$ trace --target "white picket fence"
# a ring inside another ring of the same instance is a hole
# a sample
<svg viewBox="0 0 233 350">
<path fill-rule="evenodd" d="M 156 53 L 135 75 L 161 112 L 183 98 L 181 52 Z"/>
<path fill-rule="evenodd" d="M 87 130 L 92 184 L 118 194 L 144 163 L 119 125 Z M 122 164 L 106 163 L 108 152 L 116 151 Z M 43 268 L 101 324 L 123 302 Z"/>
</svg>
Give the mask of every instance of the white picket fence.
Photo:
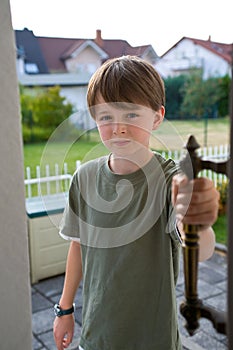
<svg viewBox="0 0 233 350">
<path fill-rule="evenodd" d="M 59 193 L 68 191 L 70 183 L 72 176 L 69 172 L 67 163 L 64 163 L 63 169 L 60 169 L 58 164 L 55 164 L 53 169 L 47 164 L 43 170 L 39 165 L 36 168 L 36 177 L 32 178 L 31 174 L 32 172 L 31 168 L 29 167 L 26 168 L 26 176 L 25 180 L 26 192 L 26 197 L 29 198 L 36 196 L 47 195 Z M 204 148 L 198 150 L 198 154 L 204 159 L 213 159 L 213 161 L 223 161 L 229 158 L 229 145 L 221 145 L 219 146 Z M 221 184 L 228 181 L 227 177 L 222 174 L 217 174 L 210 170 L 205 170 L 200 174 L 213 180 L 215 184 Z M 181 150 L 177 151 L 165 151 L 160 154 L 166 158 L 173 158 L 176 162 L 180 161 L 184 154 L 185 150 Z M 76 162 L 76 170 L 80 165 L 81 163 L 78 159 Z"/>
<path fill-rule="evenodd" d="M 45 166 L 45 169 L 42 169 L 40 165 L 36 166 L 36 177 L 32 178 L 31 175 L 32 172 L 30 167 L 26 167 L 26 177 L 24 181 L 26 188 L 26 197 L 29 198 L 36 196 L 47 195 L 59 193 L 68 191 L 70 183 L 72 176 L 69 172 L 67 163 L 64 163 L 63 169 L 60 169 L 58 164 L 55 164 L 53 169 L 48 165 Z M 80 165 L 81 163 L 78 159 L 76 162 L 76 170 Z M 41 175 L 45 173 L 45 176 Z"/>
</svg>

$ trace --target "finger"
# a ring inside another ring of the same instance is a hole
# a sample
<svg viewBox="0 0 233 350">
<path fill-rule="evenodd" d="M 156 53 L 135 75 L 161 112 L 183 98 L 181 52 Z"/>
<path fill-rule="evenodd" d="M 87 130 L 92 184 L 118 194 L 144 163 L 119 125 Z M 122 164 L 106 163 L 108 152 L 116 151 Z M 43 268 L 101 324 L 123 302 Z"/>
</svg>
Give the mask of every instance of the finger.
<svg viewBox="0 0 233 350">
<path fill-rule="evenodd" d="M 178 174 L 174 176 L 172 180 L 173 184 L 174 185 L 179 187 L 180 186 L 187 184 L 189 181 L 186 175 L 182 174 Z"/>
<path fill-rule="evenodd" d="M 193 185 L 193 190 L 196 191 L 202 191 L 209 190 L 214 187 L 214 185 L 213 181 L 207 178 L 200 177 L 190 181 Z"/>
<path fill-rule="evenodd" d="M 211 212 L 215 213 L 213 214 L 215 215 L 218 211 L 219 206 L 218 202 L 212 201 L 207 201 L 209 202 L 201 203 L 198 205 L 190 205 L 188 208 L 186 215 L 193 216 L 191 215 L 195 215 L 197 216 L 201 214 L 205 214 Z"/>
<path fill-rule="evenodd" d="M 196 224 L 207 225 L 207 223 L 210 227 L 216 220 L 217 219 L 219 206 L 218 202 L 214 201 L 213 201 L 202 203 L 198 205 L 191 205 L 189 206 L 187 211 L 183 217 L 183 222 L 185 223 Z"/>
<path fill-rule="evenodd" d="M 199 205 L 208 203 L 211 204 L 218 204 L 220 196 L 218 191 L 214 189 L 210 191 L 208 190 L 200 192 L 195 192 L 179 193 L 177 196 L 176 205 L 183 205 L 187 206 L 188 204 L 193 205 Z"/>
<path fill-rule="evenodd" d="M 56 343 L 57 350 L 63 350 L 64 349 L 63 345 L 63 341 L 61 340 L 59 340 L 55 339 L 55 343 Z"/>
<path fill-rule="evenodd" d="M 187 195 L 179 195 L 177 199 L 176 208 L 176 213 L 179 218 L 180 219 L 184 217 L 185 215 L 187 219 L 187 217 L 197 215 L 195 216 L 200 217 L 200 215 L 204 215 L 209 213 L 213 213 L 214 216 L 217 216 L 219 207 L 219 193 L 215 192 L 210 195 L 211 194 L 207 193 L 205 195 L 198 193 L 192 194 L 192 197 L 190 201 L 190 197 L 189 199 Z"/>
<path fill-rule="evenodd" d="M 54 335 L 54 339 L 57 349 L 58 350 L 63 350 L 63 338 L 62 338 L 59 336 L 58 335 L 56 332 L 56 330 L 55 328 Z"/>
<path fill-rule="evenodd" d="M 213 200 L 213 201 L 217 200 L 218 201 L 220 197 L 219 191 L 215 188 L 213 182 L 210 180 L 206 181 L 206 179 L 194 179 L 196 180 L 192 181 L 187 185 L 180 188 L 177 197 L 180 202 L 184 201 L 186 204 L 189 199 L 191 199 L 192 203 L 199 203 Z M 186 197 L 188 194 L 188 199 Z"/>
<path fill-rule="evenodd" d="M 69 333 L 71 332 L 67 333 L 65 338 L 63 340 L 63 347 L 66 348 L 72 343 L 73 335 L 73 333 Z"/>
<path fill-rule="evenodd" d="M 196 225 L 200 225 L 208 227 L 213 225 L 216 220 L 216 214 L 215 216 L 213 212 L 210 212 L 201 214 L 197 215 L 185 215 L 182 219 L 181 221 L 185 224 Z"/>
<path fill-rule="evenodd" d="M 178 192 L 180 193 L 199 192 L 210 190 L 215 187 L 213 181 L 207 178 L 198 178 L 189 181 L 186 177 L 180 176 L 181 177 L 176 176 L 173 180 L 173 186 L 176 187 L 174 186 L 178 187 Z"/>
<path fill-rule="evenodd" d="M 172 180 L 172 201 L 173 205 L 175 205 L 177 198 L 178 193 L 180 192 L 180 188 L 183 186 L 184 187 L 188 182 L 188 180 L 186 176 L 181 174 L 178 174 L 174 176 Z"/>
</svg>

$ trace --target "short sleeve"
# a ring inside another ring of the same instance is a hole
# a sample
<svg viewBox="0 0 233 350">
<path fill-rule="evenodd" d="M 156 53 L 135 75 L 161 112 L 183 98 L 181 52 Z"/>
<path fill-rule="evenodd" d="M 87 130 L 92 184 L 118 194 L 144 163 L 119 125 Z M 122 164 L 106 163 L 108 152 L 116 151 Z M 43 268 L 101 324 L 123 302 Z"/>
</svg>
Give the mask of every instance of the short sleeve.
<svg viewBox="0 0 233 350">
<path fill-rule="evenodd" d="M 69 194 L 68 199 L 63 215 L 61 222 L 60 221 L 59 233 L 64 239 L 71 240 L 75 240 L 80 241 L 80 234 L 79 225 L 80 227 L 79 218 L 78 206 L 79 200 L 79 194 L 78 187 L 76 182 L 77 180 L 75 175 L 74 174 L 69 190 Z"/>
</svg>

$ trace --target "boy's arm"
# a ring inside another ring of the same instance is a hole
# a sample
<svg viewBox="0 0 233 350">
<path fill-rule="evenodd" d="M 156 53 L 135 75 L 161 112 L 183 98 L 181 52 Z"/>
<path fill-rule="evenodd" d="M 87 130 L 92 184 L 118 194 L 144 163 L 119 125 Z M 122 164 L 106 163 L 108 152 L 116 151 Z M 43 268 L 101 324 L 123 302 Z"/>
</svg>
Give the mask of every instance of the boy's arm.
<svg viewBox="0 0 233 350">
<path fill-rule="evenodd" d="M 65 310 L 72 307 L 76 292 L 82 278 L 82 269 L 80 244 L 72 240 L 69 250 L 67 258 L 65 278 L 63 290 L 59 303 L 60 307 Z M 67 347 L 72 341 L 74 330 L 74 325 L 75 323 L 73 314 L 71 314 L 55 318 L 53 330 L 54 334 L 54 339 L 58 350 L 62 350 Z"/>
<path fill-rule="evenodd" d="M 213 225 L 217 218 L 218 213 L 219 199 L 220 196 L 212 181 L 206 178 L 198 178 L 189 182 L 187 177 L 182 175 L 177 175 L 173 177 L 172 190 L 172 201 L 175 208 L 178 225 L 181 235 L 184 235 L 183 228 L 183 223 L 196 225 L 200 226 L 199 233 L 200 238 L 199 243 L 199 260 L 202 261 L 208 259 L 213 254 L 215 246 L 215 237 L 214 232 L 211 226 Z"/>
</svg>

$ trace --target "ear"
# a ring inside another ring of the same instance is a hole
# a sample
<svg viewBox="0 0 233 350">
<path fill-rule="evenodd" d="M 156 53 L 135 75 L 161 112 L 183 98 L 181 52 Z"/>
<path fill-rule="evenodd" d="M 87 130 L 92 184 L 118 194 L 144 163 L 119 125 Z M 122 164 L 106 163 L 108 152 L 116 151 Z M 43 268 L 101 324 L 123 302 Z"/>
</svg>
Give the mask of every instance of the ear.
<svg viewBox="0 0 233 350">
<path fill-rule="evenodd" d="M 153 130 L 156 130 L 162 122 L 164 118 L 165 114 L 165 108 L 164 106 L 160 106 L 162 107 L 157 111 L 155 113 L 154 121 L 153 126 Z"/>
</svg>

